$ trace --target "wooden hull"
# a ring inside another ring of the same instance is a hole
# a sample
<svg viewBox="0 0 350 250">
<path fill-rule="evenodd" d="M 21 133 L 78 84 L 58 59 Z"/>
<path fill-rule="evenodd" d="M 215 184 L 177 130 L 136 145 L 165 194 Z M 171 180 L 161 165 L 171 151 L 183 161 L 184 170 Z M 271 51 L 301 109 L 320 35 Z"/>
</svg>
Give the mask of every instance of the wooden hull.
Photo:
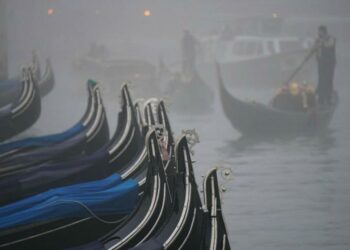
<svg viewBox="0 0 350 250">
<path fill-rule="evenodd" d="M 34 55 L 32 65 L 33 69 L 33 73 L 34 79 L 37 83 L 40 95 L 42 97 L 48 94 L 53 89 L 55 81 L 54 74 L 51 63 L 49 59 L 46 60 L 46 66 L 44 74 L 41 77 L 40 72 L 40 66 L 38 61 L 36 55 Z M 3 82 L 0 82 L 0 107 L 4 106 L 13 102 L 19 97 L 21 93 L 22 85 L 20 80 L 20 77 L 16 77 L 16 78 L 8 80 L 4 80 Z"/>
<path fill-rule="evenodd" d="M 37 86 L 37 84 L 33 78 L 32 73 L 30 70 L 27 71 L 31 73 L 26 73 L 28 79 L 24 79 L 22 84 L 22 91 L 17 100 L 13 102 L 13 105 L 6 106 L 1 110 L 0 108 L 0 142 L 8 139 L 22 132 L 34 124 L 39 117 L 41 112 L 41 100 Z M 29 74 L 31 76 L 28 78 Z"/>
<path fill-rule="evenodd" d="M 47 58 L 46 64 L 46 68 L 43 76 L 40 78 L 39 85 L 40 94 L 42 97 L 46 95 L 50 92 L 51 92 L 54 87 L 55 81 L 54 73 L 52 68 L 51 61 L 48 59 Z"/>
<path fill-rule="evenodd" d="M 105 145 L 109 142 L 109 132 L 107 120 L 99 89 L 97 88 L 94 93 L 96 96 L 94 107 L 95 107 L 89 119 L 87 119 L 83 129 L 73 136 L 59 143 L 45 147 L 41 147 L 25 152 L 19 152 L 2 160 L 0 163 L 2 167 L 0 170 L 0 176 L 9 176 L 25 169 L 25 171 L 40 164 L 48 162 L 58 162 L 66 160 L 71 157 L 79 155 L 84 152 L 86 154 L 91 154 Z"/>
<path fill-rule="evenodd" d="M 217 169 L 215 168 L 210 170 L 203 182 L 204 199 L 206 208 L 209 214 L 209 221 L 205 239 L 206 241 L 206 249 L 212 249 L 210 250 L 218 249 L 229 250 L 231 249 L 224 219 L 222 212 L 220 190 L 217 175 Z"/>
<path fill-rule="evenodd" d="M 304 112 L 290 112 L 282 111 L 260 103 L 254 102 L 248 102 L 240 100 L 229 93 L 225 87 L 220 75 L 219 77 L 220 95 L 221 103 L 226 116 L 233 126 L 236 129 L 244 135 L 255 136 L 287 135 L 308 133 L 326 129 L 328 127 L 338 103 L 338 97 L 336 93 L 334 93 L 333 104 L 327 107 L 318 109 L 312 114 Z"/>
<path fill-rule="evenodd" d="M 180 80 L 178 81 L 174 81 L 169 84 L 171 89 L 166 93 L 164 93 L 170 97 L 171 109 L 178 113 L 195 115 L 202 114 L 206 114 L 212 111 L 212 107 L 214 100 L 214 95 L 212 90 L 205 83 L 200 77 L 199 75 L 195 75 L 191 80 L 187 81 Z"/>
</svg>

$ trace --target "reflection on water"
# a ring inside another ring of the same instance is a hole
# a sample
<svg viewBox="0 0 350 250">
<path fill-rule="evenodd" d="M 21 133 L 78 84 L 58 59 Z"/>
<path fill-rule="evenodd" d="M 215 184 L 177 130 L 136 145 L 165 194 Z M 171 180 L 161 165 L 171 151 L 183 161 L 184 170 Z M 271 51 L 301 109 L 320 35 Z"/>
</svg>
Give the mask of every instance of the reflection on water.
<svg viewBox="0 0 350 250">
<path fill-rule="evenodd" d="M 227 141 L 225 146 L 219 150 L 225 152 L 225 148 L 226 149 L 229 157 L 233 152 L 243 152 L 247 151 L 251 153 L 255 150 L 268 150 L 270 146 L 276 147 L 277 146 L 291 145 L 292 143 L 296 147 L 301 148 L 306 147 L 307 150 L 312 148 L 321 153 L 325 153 L 336 145 L 336 140 L 334 136 L 335 131 L 329 129 L 315 135 L 305 136 L 301 137 L 289 136 L 287 135 L 283 137 L 274 138 L 258 137 L 241 136 L 236 139 L 231 141 Z"/>
<path fill-rule="evenodd" d="M 350 191 L 349 184 L 339 181 L 339 177 L 349 177 L 348 171 L 344 169 L 345 159 L 339 159 L 335 153 L 339 151 L 336 138 L 338 131 L 331 130 L 324 134 L 306 137 L 269 139 L 262 139 L 243 137 L 226 142 L 217 148 L 217 152 L 225 159 L 225 164 L 232 167 L 234 175 L 234 180 L 225 184 L 227 190 L 223 195 L 227 222 L 231 237 L 231 243 L 239 249 L 348 249 L 350 242 L 345 232 L 350 232 L 350 215 L 345 209 L 349 208 L 349 196 L 343 194 L 344 190 Z"/>
<path fill-rule="evenodd" d="M 185 118 L 178 116 L 170 118 L 174 123 L 173 128 L 178 131 L 184 128 L 196 128 L 199 134 L 201 143 L 195 146 L 195 170 L 198 183 L 210 167 L 219 166 L 222 170 L 229 168 L 233 171 L 229 179 L 220 173 L 220 181 L 222 189 L 223 209 L 231 244 L 235 249 L 246 250 L 257 249 L 261 250 L 282 249 L 290 250 L 299 249 L 340 249 L 345 250 L 350 248 L 349 234 L 350 230 L 350 188 L 349 153 L 350 143 L 348 121 L 341 116 L 336 116 L 330 129 L 321 133 L 307 136 L 276 138 L 253 138 L 241 136 L 231 126 L 222 113 L 219 104 L 215 113 L 205 117 L 197 117 Z M 345 110 L 338 110 L 337 113 L 341 113 Z"/>
</svg>

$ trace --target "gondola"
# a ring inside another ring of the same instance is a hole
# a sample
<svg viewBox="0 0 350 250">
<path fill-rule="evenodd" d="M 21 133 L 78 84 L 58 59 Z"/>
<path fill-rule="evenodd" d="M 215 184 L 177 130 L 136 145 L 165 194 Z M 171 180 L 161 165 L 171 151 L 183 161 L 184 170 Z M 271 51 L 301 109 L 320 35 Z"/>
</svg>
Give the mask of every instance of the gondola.
<svg viewBox="0 0 350 250">
<path fill-rule="evenodd" d="M 165 165 L 164 167 L 167 177 L 169 183 L 171 183 L 171 176 L 174 175 L 174 161 L 172 160 L 174 153 L 174 143 L 172 131 L 164 105 L 162 101 L 158 102 L 159 101 L 152 97 L 152 101 L 148 101 L 143 105 L 139 102 L 135 103 L 136 120 L 137 120 L 140 127 L 141 134 L 144 134 L 151 129 L 155 129 L 158 140 L 166 141 L 166 148 L 163 147 L 161 151 L 162 158 Z M 130 176 L 140 181 L 144 176 L 144 171 L 142 167 L 138 166 L 134 166 L 134 168 L 127 168 L 122 174 L 122 178 L 127 178 Z M 145 159 L 147 156 L 147 147 L 145 146 L 142 151 L 143 156 L 142 159 Z M 157 110 L 157 114 L 152 111 L 151 113 L 150 110 Z M 169 185 L 171 189 L 172 185 Z M 143 109 L 140 107 L 143 106 Z M 163 155 L 166 154 L 166 157 Z"/>
<path fill-rule="evenodd" d="M 155 186 L 144 185 L 144 190 L 150 194 L 148 195 L 143 195 L 143 200 L 141 205 L 137 207 L 135 211 L 118 227 L 97 241 L 107 249 L 127 249 L 146 240 L 153 235 L 159 226 L 163 224 L 169 213 L 172 198 L 170 194 L 162 160 L 160 150 L 159 152 L 158 140 L 155 131 L 149 134 L 148 146 L 148 156 L 150 162 L 156 162 L 158 167 L 153 175 Z M 153 189 L 151 193 L 149 189 Z"/>
<path fill-rule="evenodd" d="M 219 187 L 217 177 L 216 169 L 211 169 L 203 181 L 204 201 L 204 205 L 200 201 L 193 176 L 191 164 L 188 147 L 184 137 L 177 143 L 176 151 L 178 166 L 180 175 L 179 179 L 186 178 L 186 189 L 185 193 L 188 194 L 191 187 L 193 196 L 187 195 L 184 201 L 179 200 L 178 206 L 179 210 L 173 214 L 164 227 L 160 229 L 159 233 L 148 241 L 136 247 L 132 248 L 132 250 L 150 249 L 154 250 L 175 249 L 206 249 L 211 250 L 224 249 L 226 250 L 231 249 L 221 208 L 221 203 Z M 178 197 L 184 196 L 182 189 L 178 189 Z M 187 168 L 181 170 L 180 165 L 184 168 L 187 163 Z"/>
<path fill-rule="evenodd" d="M 0 144 L 0 162 L 9 157 L 13 156 L 14 154 L 21 153 L 40 148 L 50 146 L 55 144 L 60 143 L 72 137 L 81 131 L 91 123 L 92 118 L 95 111 L 96 96 L 94 93 L 94 89 L 95 83 L 89 80 L 87 84 L 88 94 L 88 102 L 87 107 L 81 119 L 69 129 L 65 131 L 60 133 L 42 136 L 26 138 L 24 139 L 7 142 Z"/>
<path fill-rule="evenodd" d="M 48 57 L 46 60 L 46 67 L 43 76 L 39 78 L 39 89 L 41 97 L 43 97 L 50 93 L 54 87 L 55 81 L 54 72 L 52 66 L 51 60 Z"/>
<path fill-rule="evenodd" d="M 111 248 L 123 249 L 140 243 L 146 240 L 159 230 L 172 213 L 177 205 L 175 202 L 180 202 L 179 199 L 175 200 L 171 191 L 175 189 L 175 183 L 172 184 L 163 180 L 165 193 L 156 208 L 154 203 L 152 207 L 152 200 L 150 196 L 143 196 L 138 207 L 128 218 L 124 223 L 102 238 L 87 245 L 73 248 L 71 249 L 105 249 L 109 244 L 114 246 Z M 161 158 L 161 152 L 159 152 L 158 145 L 159 135 L 156 131 L 147 137 L 152 140 L 148 143 L 148 150 L 155 150 L 157 158 L 159 163 L 165 162 L 164 170 L 168 170 L 173 164 L 173 159 L 172 157 L 167 161 Z M 155 122 L 157 119 L 153 117 L 154 113 L 150 113 L 149 119 L 146 119 L 142 116 L 149 111 L 146 110 L 150 107 L 150 101 L 145 103 L 149 103 L 144 106 L 145 112 L 140 112 L 138 111 L 141 121 L 145 121 L 151 122 L 147 126 L 154 127 L 160 127 L 155 123 L 149 121 Z M 138 178 L 140 184 L 145 183 L 146 179 L 143 174 L 138 174 L 136 178 Z M 165 109 L 158 109 L 162 117 L 167 117 Z M 171 133 L 169 124 L 164 126 L 164 128 L 169 135 Z M 161 192 L 154 193 L 159 199 Z M 183 186 L 186 184 L 182 182 L 178 182 L 176 183 Z M 148 188 L 146 184 L 141 185 L 146 189 Z M 166 179 L 169 180 L 169 176 L 165 175 Z M 136 106 L 139 107 L 140 103 L 136 103 Z M 164 172 L 163 167 L 161 167 L 161 172 Z M 169 156 L 173 154 L 168 151 Z M 138 224 L 141 220 L 142 224 Z M 123 238 L 123 240 L 117 240 Z"/>
<path fill-rule="evenodd" d="M 208 221 L 209 219 L 205 239 L 206 245 L 205 249 L 216 250 L 216 249 L 231 250 L 225 223 L 222 212 L 220 193 L 217 176 L 217 169 L 215 168 L 209 171 L 203 182 L 204 200 L 205 207 L 204 210 L 207 210 L 209 216 Z"/>
<path fill-rule="evenodd" d="M 51 190 L 8 205 L 0 208 L 0 212 L 4 211 L 0 217 L 2 223 L 0 233 L 0 248 L 17 249 L 61 249 L 60 245 L 73 241 L 84 242 L 88 237 L 80 234 L 86 230 L 91 230 L 98 234 L 105 232 L 119 224 L 123 219 L 137 204 L 139 188 L 137 182 L 131 179 L 121 182 L 119 175 L 114 174 L 104 179 L 87 183 L 83 183 Z M 17 210 L 11 212 L 12 208 Z M 70 237 L 73 235 L 77 237 Z"/>
<path fill-rule="evenodd" d="M 220 97 L 224 113 L 235 129 L 236 129 L 244 135 L 257 137 L 294 135 L 312 133 L 317 131 L 321 131 L 327 128 L 332 118 L 338 104 L 338 95 L 334 91 L 332 104 L 328 106 L 322 106 L 317 108 L 314 113 L 284 111 L 273 107 L 269 105 L 265 105 L 260 103 L 243 101 L 235 97 L 229 93 L 224 84 L 221 75 L 219 65 L 217 65 Z"/>
<path fill-rule="evenodd" d="M 43 75 L 41 75 L 41 70 L 39 61 L 37 53 L 34 49 L 32 55 L 32 60 L 31 67 L 33 67 L 33 70 L 35 78 L 38 82 L 38 87 L 40 92 L 40 96 L 43 97 L 47 95 L 54 88 L 55 80 L 54 74 L 52 66 L 51 61 L 48 57 L 46 60 L 46 63 L 45 70 Z"/>
<path fill-rule="evenodd" d="M 174 112 L 183 114 L 188 115 L 202 115 L 207 114 L 211 112 L 213 108 L 214 98 L 214 94 L 212 90 L 204 81 L 196 71 L 191 76 L 187 77 L 180 74 L 179 73 L 175 75 L 174 79 L 170 81 L 169 85 L 169 89 L 165 93 L 169 98 L 171 102 L 171 107 Z"/>
<path fill-rule="evenodd" d="M 193 172 L 192 163 L 185 135 L 176 143 L 175 150 L 175 154 L 177 169 L 177 176 L 175 184 L 177 188 L 174 197 L 174 202 L 175 208 L 168 220 L 160 227 L 155 235 L 147 241 L 133 248 L 133 250 L 150 249 L 157 249 L 161 250 L 166 249 L 205 249 L 204 240 L 207 218 L 207 214 L 204 212 L 202 203 L 198 191 Z"/>
<path fill-rule="evenodd" d="M 11 104 L 6 105 L 0 109 L 0 141 L 6 140 L 30 127 L 38 118 L 40 114 L 41 110 L 41 101 L 37 86 L 33 76 L 33 72 L 28 68 L 24 68 L 23 71 L 22 87 L 22 91 L 18 99 Z"/>
<path fill-rule="evenodd" d="M 122 98 L 123 108 L 119 115 L 118 127 L 110 142 L 108 147 L 103 147 L 90 155 L 75 158 L 65 162 L 40 164 L 41 165 L 31 167 L 29 172 L 27 167 L 24 170 L 0 180 L 0 194 L 2 198 L 0 204 L 14 201 L 46 190 L 51 188 L 104 178 L 114 172 L 120 173 L 123 180 L 138 175 L 145 172 L 146 158 L 147 157 L 144 141 L 144 136 L 140 135 L 139 129 L 133 109 L 132 101 L 127 86 L 122 86 Z"/>
<path fill-rule="evenodd" d="M 22 153 L 18 153 L 11 157 L 1 161 L 0 176 L 4 176 L 12 174 L 32 166 L 36 166 L 48 161 L 52 162 L 57 161 L 61 161 L 80 154 L 91 154 L 108 143 L 109 139 L 109 132 L 108 125 L 102 100 L 98 86 L 95 83 L 94 88 L 94 93 L 96 100 L 94 112 L 88 118 L 88 125 L 81 131 L 72 137 L 60 143 L 47 147 L 40 148 L 32 151 Z"/>
<path fill-rule="evenodd" d="M 36 53 L 33 52 L 32 61 L 28 66 L 22 66 L 21 69 L 21 74 L 20 74 L 14 78 L 9 79 L 0 81 L 0 107 L 7 105 L 15 101 L 20 97 L 22 89 L 22 82 L 23 70 L 28 67 L 31 68 L 32 73 L 33 77 L 33 80 L 38 83 L 40 79 L 40 66 Z"/>
<path fill-rule="evenodd" d="M 30 66 L 33 72 L 33 76 L 34 80 L 38 83 L 38 87 L 41 97 L 46 95 L 53 89 L 55 81 L 54 79 L 54 75 L 51 63 L 49 59 L 46 60 L 46 68 L 44 74 L 41 76 L 40 64 L 36 53 L 33 51 L 33 58 Z M 4 106 L 16 100 L 20 96 L 22 87 L 21 81 L 21 77 L 19 76 L 12 79 L 0 81 L 0 107 Z"/>
<path fill-rule="evenodd" d="M 97 240 L 86 245 L 75 247 L 71 249 L 127 249 L 143 242 L 150 238 L 164 223 L 173 210 L 173 200 L 170 194 L 162 160 L 158 145 L 158 141 L 155 130 L 148 134 L 148 156 L 151 164 L 153 162 L 157 162 L 158 167 L 156 168 L 151 177 L 154 182 L 154 186 L 151 186 L 146 183 L 143 185 L 145 192 L 142 196 L 140 203 L 137 207 L 122 224 L 104 236 Z M 151 178 L 148 175 L 147 179 Z"/>
<path fill-rule="evenodd" d="M 0 248 L 5 246 L 9 249 L 21 249 L 25 248 L 36 249 L 60 249 L 89 242 L 111 231 L 123 221 L 123 218 L 113 216 L 109 216 L 101 218 L 91 214 L 87 217 L 85 214 L 83 218 L 73 218 L 66 220 L 62 220 L 55 222 L 49 222 L 45 224 L 32 224 L 27 227 L 18 228 L 15 230 L 0 231 Z M 162 162 L 160 161 L 159 152 L 155 144 L 157 140 L 154 131 L 148 133 L 147 140 L 147 145 L 149 153 L 148 171 L 144 179 L 138 185 L 140 189 L 140 195 L 141 199 L 137 207 L 143 207 L 150 202 L 151 209 L 155 206 L 159 208 L 161 200 L 159 198 L 157 205 L 153 197 L 163 197 L 161 194 L 165 195 L 163 188 L 164 188 L 165 177 L 161 166 Z M 129 216 L 124 219 L 131 218 Z"/>
</svg>

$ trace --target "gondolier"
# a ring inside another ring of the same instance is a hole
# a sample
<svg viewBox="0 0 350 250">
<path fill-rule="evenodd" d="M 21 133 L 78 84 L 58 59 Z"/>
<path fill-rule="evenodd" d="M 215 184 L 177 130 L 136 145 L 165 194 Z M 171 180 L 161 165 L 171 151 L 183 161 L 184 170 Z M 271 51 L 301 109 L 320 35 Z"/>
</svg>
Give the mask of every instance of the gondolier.
<svg viewBox="0 0 350 250">
<path fill-rule="evenodd" d="M 331 36 L 328 33 L 326 26 L 320 26 L 318 29 L 318 39 L 316 42 L 316 54 L 318 65 L 318 81 L 317 92 L 320 105 L 326 104 L 330 104 L 333 91 L 333 81 L 334 71 L 336 63 L 336 52 L 335 46 L 336 40 Z"/>
<path fill-rule="evenodd" d="M 186 76 L 190 76 L 194 72 L 196 59 L 196 42 L 197 44 L 195 37 L 188 31 L 190 30 L 184 30 L 184 31 L 181 43 L 182 57 L 182 73 Z"/>
</svg>

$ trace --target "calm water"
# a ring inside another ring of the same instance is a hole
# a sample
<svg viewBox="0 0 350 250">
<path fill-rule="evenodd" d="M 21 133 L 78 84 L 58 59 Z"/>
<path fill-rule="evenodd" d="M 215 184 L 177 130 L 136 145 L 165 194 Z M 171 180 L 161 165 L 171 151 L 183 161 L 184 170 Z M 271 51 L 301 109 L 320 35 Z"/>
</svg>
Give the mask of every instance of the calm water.
<svg viewBox="0 0 350 250">
<path fill-rule="evenodd" d="M 201 176 L 213 166 L 230 167 L 233 172 L 233 179 L 221 179 L 221 183 L 228 190 L 222 194 L 224 213 L 232 247 L 239 250 L 264 249 L 294 249 L 350 249 L 350 131 L 350 113 L 348 109 L 350 102 L 347 97 L 350 87 L 345 85 L 337 86 L 341 101 L 328 133 L 311 137 L 302 137 L 284 140 L 258 141 L 242 137 L 231 126 L 222 113 L 220 105 L 216 104 L 216 112 L 209 116 L 195 119 L 191 118 L 172 117 L 178 129 L 183 128 L 196 128 L 200 136 L 201 143 L 195 147 L 195 153 L 197 181 L 201 182 Z M 266 100 L 266 91 L 259 93 L 255 92 L 255 98 Z M 346 79 L 345 74 L 337 77 L 337 83 L 341 78 Z"/>
</svg>

